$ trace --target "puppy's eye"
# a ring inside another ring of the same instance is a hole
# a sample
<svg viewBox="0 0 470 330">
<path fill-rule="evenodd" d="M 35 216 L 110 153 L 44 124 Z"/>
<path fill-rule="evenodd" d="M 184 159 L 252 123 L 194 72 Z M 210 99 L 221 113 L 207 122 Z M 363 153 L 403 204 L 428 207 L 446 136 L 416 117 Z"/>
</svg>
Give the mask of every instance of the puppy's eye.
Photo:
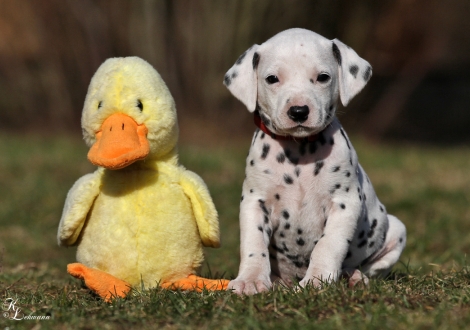
<svg viewBox="0 0 470 330">
<path fill-rule="evenodd" d="M 102 102 L 101 100 L 98 104 L 97 109 L 100 109 L 102 106 Z"/>
<path fill-rule="evenodd" d="M 266 82 L 269 84 L 273 84 L 279 82 L 279 81 L 278 77 L 274 75 L 271 75 L 266 78 Z"/>
<path fill-rule="evenodd" d="M 319 74 L 317 78 L 317 82 L 324 83 L 328 82 L 330 80 L 330 76 L 328 74 L 322 73 L 320 74 Z"/>
<path fill-rule="evenodd" d="M 139 100 L 138 99 L 137 106 L 140 110 L 141 111 L 143 111 L 143 105 L 141 101 Z"/>
</svg>

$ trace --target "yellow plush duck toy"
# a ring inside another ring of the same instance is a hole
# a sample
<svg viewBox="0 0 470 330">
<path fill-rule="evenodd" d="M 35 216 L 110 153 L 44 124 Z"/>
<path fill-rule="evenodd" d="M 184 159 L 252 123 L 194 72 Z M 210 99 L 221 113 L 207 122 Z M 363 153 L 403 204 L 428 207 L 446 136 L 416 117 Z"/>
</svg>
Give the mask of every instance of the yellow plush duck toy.
<svg viewBox="0 0 470 330">
<path fill-rule="evenodd" d="M 77 263 L 69 264 L 67 270 L 73 276 L 84 280 L 87 286 L 108 302 L 115 296 L 125 297 L 132 286 L 149 288 L 157 286 L 172 289 L 203 290 L 225 290 L 228 280 L 210 280 L 194 275 L 203 260 L 203 246 L 219 247 L 218 216 L 206 185 L 199 176 L 179 165 L 177 151 L 178 127 L 174 101 L 164 81 L 151 65 L 138 57 L 110 58 L 103 63 L 92 78 L 86 98 L 82 115 L 82 128 L 85 141 L 90 148 L 88 159 L 99 168 L 76 181 L 67 196 L 58 231 L 58 244 L 64 246 L 77 245 Z"/>
</svg>

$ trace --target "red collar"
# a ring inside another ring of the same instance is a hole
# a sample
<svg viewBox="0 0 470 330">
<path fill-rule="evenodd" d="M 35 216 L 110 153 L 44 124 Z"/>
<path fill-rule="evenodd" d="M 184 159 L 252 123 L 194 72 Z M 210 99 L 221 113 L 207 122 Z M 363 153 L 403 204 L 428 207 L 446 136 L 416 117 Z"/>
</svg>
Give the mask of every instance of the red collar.
<svg viewBox="0 0 470 330">
<path fill-rule="evenodd" d="M 287 136 L 279 135 L 272 133 L 266 126 L 262 120 L 260 115 L 258 111 L 254 111 L 254 122 L 256 126 L 266 134 L 277 140 L 284 140 L 302 142 L 300 141 L 311 142 L 317 141 L 320 136 L 322 132 L 315 134 L 302 138 L 298 138 L 288 135 Z"/>
</svg>

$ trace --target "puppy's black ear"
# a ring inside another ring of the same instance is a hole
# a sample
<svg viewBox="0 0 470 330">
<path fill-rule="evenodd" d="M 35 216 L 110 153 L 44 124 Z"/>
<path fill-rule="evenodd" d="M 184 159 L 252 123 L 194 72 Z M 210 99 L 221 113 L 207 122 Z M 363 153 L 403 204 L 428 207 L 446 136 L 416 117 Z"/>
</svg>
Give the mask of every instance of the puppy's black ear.
<svg viewBox="0 0 470 330">
<path fill-rule="evenodd" d="M 354 96 L 360 92 L 367 83 L 372 75 L 372 67 L 367 61 L 358 56 L 358 54 L 352 49 L 337 39 L 333 39 L 332 42 L 332 51 L 335 58 L 338 63 L 339 69 L 339 80 L 340 98 L 343 105 L 346 106 Z"/>
<path fill-rule="evenodd" d="M 254 111 L 256 107 L 257 91 L 257 67 L 260 60 L 260 55 L 257 51 L 260 45 L 255 44 L 242 54 L 237 60 L 233 66 L 229 69 L 224 78 L 224 84 L 234 96 L 244 103 L 250 112 Z"/>
</svg>

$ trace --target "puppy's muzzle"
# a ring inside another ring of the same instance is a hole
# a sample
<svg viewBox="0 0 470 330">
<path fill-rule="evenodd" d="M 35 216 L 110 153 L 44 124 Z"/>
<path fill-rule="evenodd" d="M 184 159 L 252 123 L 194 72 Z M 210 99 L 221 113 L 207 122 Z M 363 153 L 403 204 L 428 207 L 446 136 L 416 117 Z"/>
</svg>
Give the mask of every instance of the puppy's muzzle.
<svg viewBox="0 0 470 330">
<path fill-rule="evenodd" d="M 287 113 L 289 118 L 295 122 L 299 124 L 303 123 L 304 122 L 308 119 L 309 111 L 309 107 L 306 105 L 302 106 L 294 106 L 290 107 Z"/>
</svg>

